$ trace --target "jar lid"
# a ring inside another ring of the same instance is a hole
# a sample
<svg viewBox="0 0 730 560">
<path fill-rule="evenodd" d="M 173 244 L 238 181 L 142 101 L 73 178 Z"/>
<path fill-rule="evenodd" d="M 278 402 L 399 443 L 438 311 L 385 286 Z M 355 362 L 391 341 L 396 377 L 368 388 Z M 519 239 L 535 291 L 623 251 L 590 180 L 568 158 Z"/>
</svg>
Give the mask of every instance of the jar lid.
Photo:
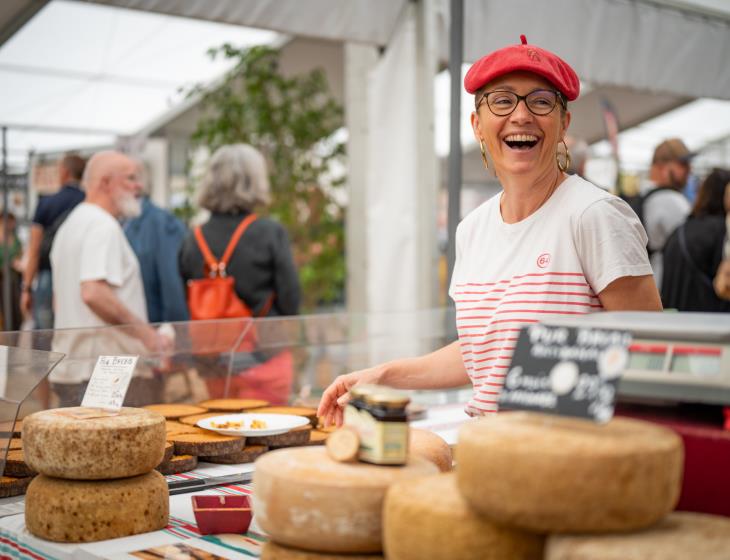
<svg viewBox="0 0 730 560">
<path fill-rule="evenodd" d="M 380 388 L 382 389 L 378 392 L 370 393 L 365 395 L 365 402 L 368 404 L 384 406 L 389 408 L 400 407 L 405 407 L 410 401 L 410 397 L 402 392 L 394 391 Z"/>
</svg>

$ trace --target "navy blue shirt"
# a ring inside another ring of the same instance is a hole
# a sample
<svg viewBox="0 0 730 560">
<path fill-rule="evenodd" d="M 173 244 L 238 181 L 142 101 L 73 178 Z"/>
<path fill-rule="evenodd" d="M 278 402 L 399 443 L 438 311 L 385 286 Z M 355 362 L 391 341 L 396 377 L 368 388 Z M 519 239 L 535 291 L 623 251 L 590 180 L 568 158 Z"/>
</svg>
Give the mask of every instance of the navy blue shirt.
<svg viewBox="0 0 730 560">
<path fill-rule="evenodd" d="M 45 196 L 40 198 L 32 221 L 46 229 L 53 225 L 57 218 L 67 211 L 71 209 L 84 200 L 85 194 L 77 185 L 71 184 L 66 184 L 56 193 L 49 196 Z"/>
<path fill-rule="evenodd" d="M 66 219 L 61 216 L 67 216 L 74 207 L 84 200 L 86 194 L 75 184 L 64 184 L 57 193 L 39 199 L 33 219 L 33 223 L 42 226 L 44 231 L 40 249 L 38 266 L 41 271 L 50 270 L 50 252 L 55 234 L 60 224 Z"/>
<path fill-rule="evenodd" d="M 187 233 L 186 227 L 170 213 L 155 205 L 146 197 L 142 204 L 142 215 L 125 223 L 124 230 L 127 238 L 139 261 L 145 293 L 149 321 L 153 323 L 172 321 L 188 321 L 189 317 L 184 287 L 179 274 L 177 257 L 181 244 Z"/>
</svg>

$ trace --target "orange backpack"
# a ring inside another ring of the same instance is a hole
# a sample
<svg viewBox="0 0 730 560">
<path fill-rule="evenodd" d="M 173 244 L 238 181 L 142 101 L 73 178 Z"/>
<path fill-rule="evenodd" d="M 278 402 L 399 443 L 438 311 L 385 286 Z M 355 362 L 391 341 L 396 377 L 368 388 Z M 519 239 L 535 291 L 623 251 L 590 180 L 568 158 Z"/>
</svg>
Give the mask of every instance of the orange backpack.
<svg viewBox="0 0 730 560">
<path fill-rule="evenodd" d="M 200 226 L 196 227 L 194 233 L 197 243 L 205 261 L 204 268 L 206 278 L 189 280 L 187 286 L 189 311 L 192 320 L 204 320 L 253 317 L 254 313 L 245 302 L 240 299 L 235 292 L 234 278 L 227 275 L 226 268 L 235 249 L 241 237 L 250 224 L 258 217 L 254 214 L 249 214 L 237 227 L 220 261 L 216 260 L 205 240 Z M 273 302 L 273 293 L 267 300 L 258 315 L 260 317 L 267 315 Z"/>
</svg>

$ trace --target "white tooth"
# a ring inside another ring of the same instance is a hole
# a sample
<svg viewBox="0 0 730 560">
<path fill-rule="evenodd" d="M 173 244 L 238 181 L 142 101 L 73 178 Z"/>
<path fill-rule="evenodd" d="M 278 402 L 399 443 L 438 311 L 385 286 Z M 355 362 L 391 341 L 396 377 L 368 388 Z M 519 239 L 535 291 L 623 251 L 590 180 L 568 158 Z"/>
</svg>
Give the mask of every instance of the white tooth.
<svg viewBox="0 0 730 560">
<path fill-rule="evenodd" d="M 533 135 L 523 134 L 512 134 L 504 139 L 508 141 L 521 142 L 537 141 L 537 137 Z"/>
</svg>

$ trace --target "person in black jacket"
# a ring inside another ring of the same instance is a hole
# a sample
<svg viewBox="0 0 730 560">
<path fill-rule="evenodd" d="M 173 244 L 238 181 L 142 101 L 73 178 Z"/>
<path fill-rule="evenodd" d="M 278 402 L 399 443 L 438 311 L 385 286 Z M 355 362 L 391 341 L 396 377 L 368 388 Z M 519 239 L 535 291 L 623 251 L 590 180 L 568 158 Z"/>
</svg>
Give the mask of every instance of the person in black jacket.
<svg viewBox="0 0 730 560">
<path fill-rule="evenodd" d="M 281 224 L 269 218 L 257 216 L 240 237 L 226 267 L 226 275 L 234 279 L 235 293 L 250 310 L 254 317 L 268 317 L 294 315 L 298 314 L 300 299 L 300 285 L 286 230 Z M 200 205 L 211 212 L 210 218 L 201 228 L 201 233 L 215 261 L 220 261 L 236 229 L 258 208 L 266 206 L 270 199 L 266 160 L 258 150 L 247 144 L 221 146 L 212 156 L 201 184 Z M 206 381 L 211 397 L 233 397 L 262 399 L 275 404 L 286 404 L 293 384 L 293 359 L 290 351 L 268 346 L 265 325 L 256 326 L 257 339 L 253 349 L 238 347 L 233 355 L 233 370 L 235 374 L 229 382 L 222 376 L 211 375 L 216 368 L 206 368 L 208 375 Z M 206 276 L 203 254 L 193 231 L 182 243 L 178 260 L 181 277 L 186 283 Z M 205 348 L 205 339 L 219 345 L 221 339 L 237 340 L 238 332 L 231 338 L 220 332 L 238 328 L 236 323 L 227 322 L 213 328 L 201 323 L 202 330 L 191 324 L 192 343 L 201 354 L 228 351 L 232 348 Z M 227 373 L 228 363 L 224 355 L 217 369 Z M 214 340 L 204 335 L 213 332 L 218 339 Z M 280 329 L 281 325 L 277 323 L 272 327 Z"/>
<path fill-rule="evenodd" d="M 299 309 L 300 287 L 287 233 L 281 224 L 269 218 L 258 217 L 247 229 L 239 241 L 227 267 L 227 274 L 235 279 L 235 293 L 253 312 L 254 316 L 260 316 L 272 296 L 271 306 L 266 316 L 296 315 Z M 247 144 L 223 145 L 212 156 L 202 182 L 199 204 L 211 212 L 210 218 L 202 227 L 202 233 L 214 256 L 220 260 L 237 226 L 258 207 L 267 205 L 270 199 L 268 178 L 265 158 L 258 150 Z M 194 235 L 190 233 L 182 244 L 179 254 L 179 268 L 183 281 L 204 278 L 204 260 Z"/>
<path fill-rule="evenodd" d="M 685 311 L 710 312 L 730 312 L 730 302 L 720 299 L 715 292 L 713 281 L 723 257 L 722 252 L 726 231 L 725 215 L 727 211 L 724 202 L 726 189 L 730 181 L 730 171 L 716 168 L 712 171 L 701 185 L 693 208 L 687 220 L 672 233 L 666 243 L 663 256 L 664 262 L 664 274 L 661 288 L 661 294 L 664 307 Z"/>
</svg>

